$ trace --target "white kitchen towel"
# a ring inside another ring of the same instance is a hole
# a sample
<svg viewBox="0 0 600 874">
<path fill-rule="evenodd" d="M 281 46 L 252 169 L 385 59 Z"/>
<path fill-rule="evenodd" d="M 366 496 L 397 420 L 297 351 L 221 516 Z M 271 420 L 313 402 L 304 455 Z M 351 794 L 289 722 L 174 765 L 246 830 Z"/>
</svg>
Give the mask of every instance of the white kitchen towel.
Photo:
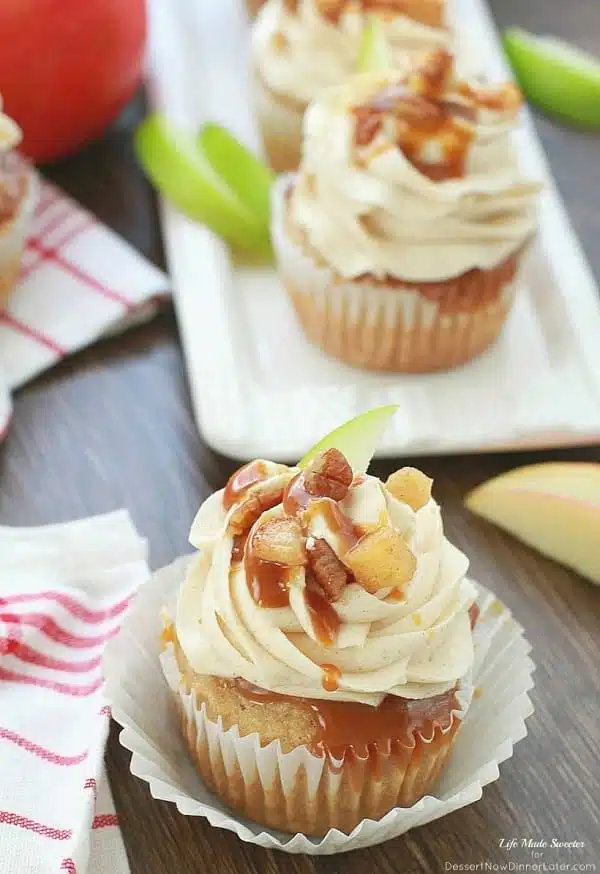
<svg viewBox="0 0 600 874">
<path fill-rule="evenodd" d="M 67 356 L 107 334 L 114 333 L 151 317 L 169 289 L 168 277 L 121 238 L 52 184 L 40 179 L 40 194 L 24 255 L 21 276 L 5 312 L 0 313 L 0 440 L 6 431 L 10 420 L 10 392 Z"/>
<path fill-rule="evenodd" d="M 126 511 L 38 529 L 0 529 L 0 775 L 0 867 L 3 874 L 85 874 L 127 874 L 129 869 L 104 768 L 104 752 L 110 716 L 103 694 L 102 659 L 105 643 L 116 634 L 132 597 L 148 576 L 146 542 L 138 536 Z"/>
</svg>

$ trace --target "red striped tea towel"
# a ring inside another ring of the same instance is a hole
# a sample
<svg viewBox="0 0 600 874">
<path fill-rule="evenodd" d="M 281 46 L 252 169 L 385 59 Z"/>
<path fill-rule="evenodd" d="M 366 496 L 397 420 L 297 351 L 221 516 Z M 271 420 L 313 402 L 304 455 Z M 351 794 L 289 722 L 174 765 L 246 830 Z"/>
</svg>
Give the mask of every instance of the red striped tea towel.
<svg viewBox="0 0 600 874">
<path fill-rule="evenodd" d="M 0 529 L 0 799 L 0 868 L 3 874 L 58 874 L 62 871 L 93 874 L 126 874 L 129 870 L 103 763 L 110 713 L 104 699 L 101 662 L 105 643 L 116 633 L 132 596 L 147 578 L 146 547 L 125 511 L 101 517 L 37 529 Z"/>
<path fill-rule="evenodd" d="M 40 180 L 39 200 L 24 256 L 20 280 L 5 312 L 0 314 L 0 438 L 6 430 L 10 419 L 10 391 L 19 387 L 69 354 L 86 346 L 105 334 L 118 332 L 155 314 L 160 297 L 169 291 L 168 277 L 138 253 L 126 242 L 50 183 Z"/>
</svg>

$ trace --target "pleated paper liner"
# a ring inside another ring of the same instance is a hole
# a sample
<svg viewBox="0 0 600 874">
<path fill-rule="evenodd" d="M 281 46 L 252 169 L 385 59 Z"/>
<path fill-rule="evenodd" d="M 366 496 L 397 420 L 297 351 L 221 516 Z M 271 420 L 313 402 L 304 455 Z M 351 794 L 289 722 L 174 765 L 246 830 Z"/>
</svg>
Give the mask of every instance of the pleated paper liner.
<svg viewBox="0 0 600 874">
<path fill-rule="evenodd" d="M 165 677 L 172 691 L 189 751 L 207 785 L 212 788 L 241 815 L 279 830 L 322 836 L 333 826 L 348 833 L 365 818 L 378 819 L 396 805 L 409 808 L 432 785 L 441 772 L 449 756 L 455 735 L 472 699 L 473 688 L 470 675 L 458 686 L 456 706 L 443 723 L 431 726 L 431 733 L 414 732 L 414 741 L 392 749 L 378 749 L 376 770 L 369 755 L 357 756 L 348 762 L 328 756 L 317 757 L 305 745 L 284 753 L 278 741 L 262 747 L 257 734 L 240 737 L 237 726 L 225 730 L 220 721 L 214 722 L 208 718 L 204 704 L 199 708 L 194 694 L 187 691 L 182 682 L 172 643 L 160 656 Z"/>
<path fill-rule="evenodd" d="M 490 347 L 498 338 L 514 301 L 518 269 L 524 253 L 525 246 L 495 268 L 488 270 L 472 270 L 456 278 L 436 283 L 424 283 L 421 289 L 415 283 L 387 282 L 368 278 L 344 279 L 320 259 L 316 252 L 308 246 L 303 232 L 295 226 L 289 213 L 288 202 L 293 176 L 284 176 L 278 182 L 273 195 L 272 233 L 279 273 L 302 326 L 309 339 L 329 354 L 351 365 L 372 370 L 407 372 L 427 372 L 451 368 L 470 361 Z"/>
<path fill-rule="evenodd" d="M 475 627 L 474 696 L 452 747 L 452 754 L 434 791 L 409 808 L 395 808 L 377 821 L 365 819 L 348 835 L 334 828 L 322 839 L 272 830 L 237 815 L 205 786 L 192 761 L 172 703 L 172 693 L 164 677 L 160 662 L 161 608 L 173 609 L 190 560 L 186 557 L 158 572 L 140 591 L 119 634 L 107 647 L 105 662 L 107 693 L 115 718 L 123 727 L 121 743 L 132 752 L 131 772 L 147 782 L 154 797 L 175 803 L 181 814 L 206 817 L 212 825 L 233 831 L 244 841 L 293 853 L 328 854 L 370 846 L 397 836 L 480 799 L 483 787 L 499 777 L 498 765 L 512 755 L 513 745 L 526 735 L 525 719 L 534 711 L 527 693 L 532 687 L 533 664 L 528 656 L 529 646 L 519 625 L 495 597 L 481 586 L 478 602 L 482 611 Z"/>
</svg>

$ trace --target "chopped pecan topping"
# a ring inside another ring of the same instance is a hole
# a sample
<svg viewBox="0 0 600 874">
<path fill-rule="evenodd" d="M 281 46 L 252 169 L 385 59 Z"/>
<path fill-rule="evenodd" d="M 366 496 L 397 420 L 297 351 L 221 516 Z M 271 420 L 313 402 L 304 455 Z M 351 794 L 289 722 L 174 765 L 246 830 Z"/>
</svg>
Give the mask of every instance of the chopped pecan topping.
<svg viewBox="0 0 600 874">
<path fill-rule="evenodd" d="M 416 568 L 416 559 L 403 536 L 390 525 L 364 535 L 360 540 L 344 557 L 345 564 L 351 569 L 357 582 L 369 592 L 374 593 L 381 589 L 401 589 L 413 578 Z"/>
<path fill-rule="evenodd" d="M 316 0 L 315 4 L 319 13 L 324 18 L 335 24 L 338 23 L 342 13 L 350 3 L 346 0 Z"/>
<path fill-rule="evenodd" d="M 362 0 L 362 8 L 364 12 L 375 12 L 385 15 L 387 12 L 390 16 L 403 15 L 431 27 L 444 28 L 445 24 L 444 18 L 445 4 L 444 0 Z"/>
<path fill-rule="evenodd" d="M 349 575 L 346 568 L 326 541 L 321 538 L 315 538 L 308 549 L 308 558 L 309 568 L 312 573 L 312 577 L 328 601 L 333 602 L 337 601 L 348 581 Z"/>
<path fill-rule="evenodd" d="M 409 78 L 409 86 L 412 92 L 432 100 L 440 100 L 448 89 L 453 73 L 453 67 L 454 63 L 452 54 L 445 49 L 441 48 L 428 53 L 418 68 Z"/>
<path fill-rule="evenodd" d="M 357 147 L 364 147 L 370 145 L 382 127 L 382 119 L 379 111 L 375 110 L 370 106 L 363 106 L 354 108 L 354 114 L 356 118 L 355 139 Z"/>
<path fill-rule="evenodd" d="M 252 531 L 251 547 L 254 557 L 264 561 L 277 563 L 291 567 L 303 566 L 307 560 L 305 541 L 300 524 L 297 520 L 284 517 L 280 518 L 276 517 L 260 523 Z"/>
<path fill-rule="evenodd" d="M 347 493 L 353 479 L 352 470 L 345 457 L 339 450 L 332 448 L 316 456 L 308 465 L 304 474 L 304 483 L 307 492 L 314 497 L 330 498 L 337 502 L 342 500 Z"/>
<path fill-rule="evenodd" d="M 390 475 L 386 482 L 386 488 L 398 500 L 409 505 L 415 511 L 421 509 L 427 502 L 431 496 L 432 480 L 416 468 L 405 467 Z"/>
<path fill-rule="evenodd" d="M 282 501 L 284 488 L 284 484 L 279 481 L 275 483 L 268 480 L 255 487 L 233 511 L 229 519 L 229 527 L 234 535 L 240 535 L 249 530 L 263 512 L 274 507 Z"/>
<path fill-rule="evenodd" d="M 465 176 L 468 152 L 475 135 L 475 125 L 481 108 L 504 112 L 513 112 L 521 105 L 521 96 L 517 87 L 511 84 L 498 88 L 475 88 L 454 79 L 452 55 L 443 48 L 429 53 L 414 71 L 398 81 L 393 81 L 374 95 L 365 104 L 351 108 L 355 118 L 355 143 L 359 149 L 369 147 L 378 133 L 383 132 L 385 140 L 398 147 L 418 171 L 435 182 Z M 372 151 L 358 155 L 358 162 L 372 159 L 376 154 Z"/>
</svg>

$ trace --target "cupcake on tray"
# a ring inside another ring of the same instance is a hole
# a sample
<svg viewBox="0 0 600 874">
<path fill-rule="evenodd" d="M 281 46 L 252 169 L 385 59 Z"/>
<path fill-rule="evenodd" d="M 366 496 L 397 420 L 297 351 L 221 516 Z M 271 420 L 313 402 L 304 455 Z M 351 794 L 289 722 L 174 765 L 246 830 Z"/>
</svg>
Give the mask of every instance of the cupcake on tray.
<svg viewBox="0 0 600 874">
<path fill-rule="evenodd" d="M 13 289 L 19 274 L 23 249 L 35 201 L 35 178 L 27 163 L 13 151 L 21 139 L 21 132 L 18 126 L 6 115 L 2 112 L 2 101 L 0 96 L 0 311 L 4 308 Z"/>
<path fill-rule="evenodd" d="M 519 266 L 536 229 L 536 200 L 541 186 L 522 174 L 511 139 L 522 101 L 517 86 L 483 87 L 456 78 L 451 54 L 436 49 L 407 72 L 367 73 L 353 77 L 347 84 L 324 91 L 307 112 L 302 163 L 297 177 L 283 177 L 275 194 L 273 236 L 281 277 L 308 337 L 328 353 L 362 368 L 403 371 L 431 371 L 461 364 L 480 354 L 497 339 L 514 299 Z"/>
<path fill-rule="evenodd" d="M 439 506 L 431 496 L 431 480 L 418 470 L 403 467 L 384 483 L 372 476 L 355 473 L 340 450 L 328 447 L 301 468 L 257 460 L 236 471 L 224 489 L 207 499 L 194 521 L 190 538 L 198 551 L 180 591 L 175 615 L 165 617 L 161 663 L 176 700 L 188 748 L 205 783 L 232 807 L 260 824 L 290 832 L 322 835 L 334 827 L 348 833 L 365 818 L 378 820 L 394 807 L 409 807 L 430 791 L 449 758 L 452 743 L 471 700 L 475 587 L 465 576 L 469 561 L 444 536 Z"/>
<path fill-rule="evenodd" d="M 247 4 L 248 10 L 250 17 L 255 17 L 261 8 L 264 4 L 264 0 L 247 0 Z"/>
<path fill-rule="evenodd" d="M 300 159 L 303 113 L 322 88 L 343 83 L 356 69 L 364 29 L 369 16 L 376 15 L 382 20 L 393 63 L 396 68 L 403 68 L 412 56 L 435 47 L 449 46 L 452 35 L 446 23 L 446 0 L 407 0 L 401 3 L 363 0 L 267 0 L 255 24 L 253 34 L 253 60 L 256 80 L 257 108 L 267 156 L 276 171 L 296 170 Z"/>
</svg>

